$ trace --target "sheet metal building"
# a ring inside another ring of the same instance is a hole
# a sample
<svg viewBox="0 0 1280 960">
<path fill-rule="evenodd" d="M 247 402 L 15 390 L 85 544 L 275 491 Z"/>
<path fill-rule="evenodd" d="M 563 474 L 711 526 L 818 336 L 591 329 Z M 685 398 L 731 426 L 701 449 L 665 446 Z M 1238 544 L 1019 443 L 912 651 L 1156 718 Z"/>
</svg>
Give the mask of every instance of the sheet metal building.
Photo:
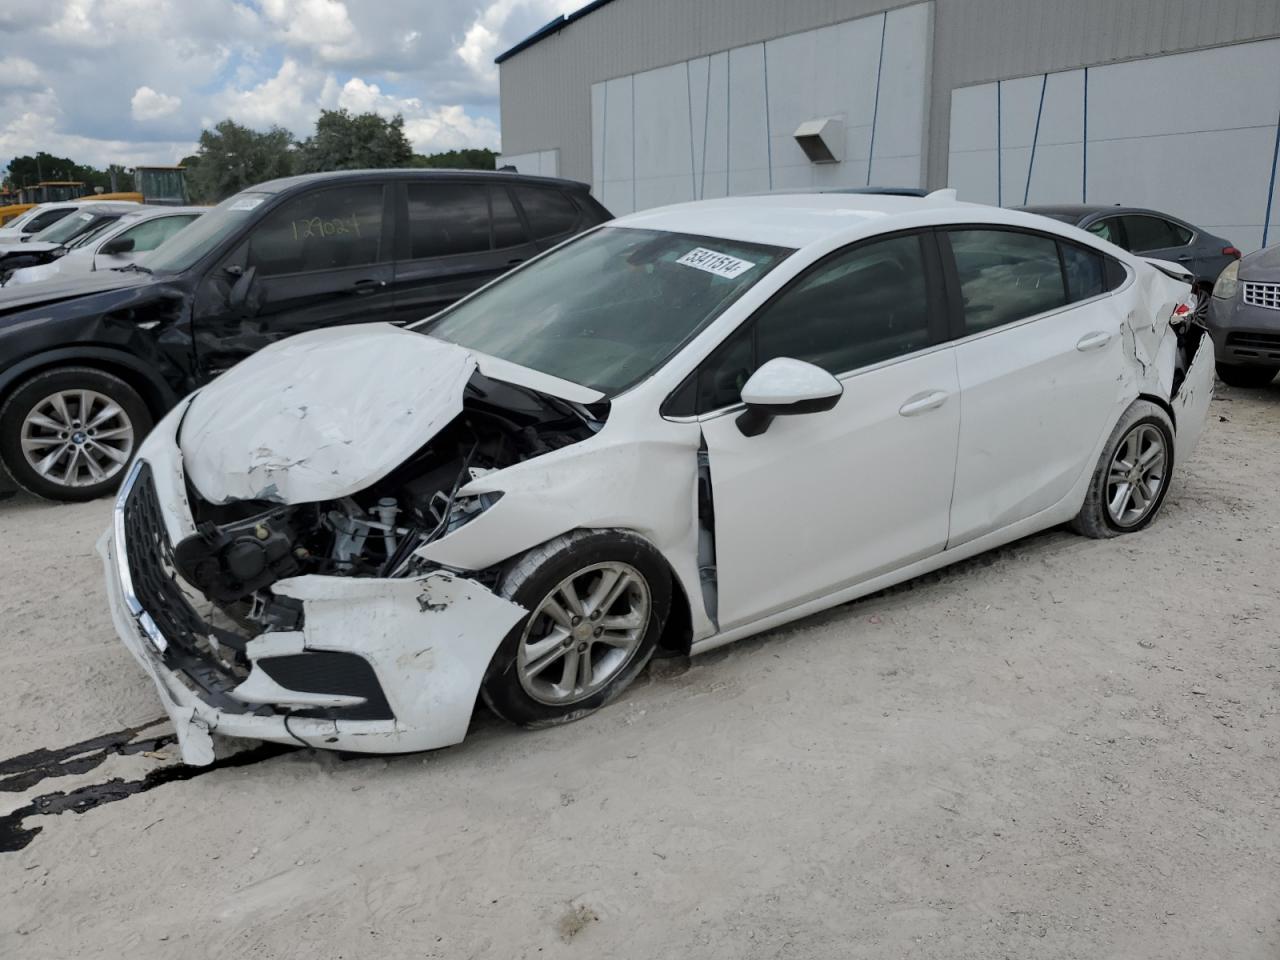
<svg viewBox="0 0 1280 960">
<path fill-rule="evenodd" d="M 601 0 L 556 20 L 500 57 L 503 160 L 522 171 L 590 180 L 595 193 L 615 214 L 690 199 L 782 189 L 871 185 L 956 187 L 962 199 L 1001 204 L 1090 202 L 1144 205 L 1168 211 L 1230 238 L 1245 251 L 1280 240 L 1277 153 L 1280 148 L 1280 0 L 939 0 L 894 4 L 879 0 Z"/>
</svg>

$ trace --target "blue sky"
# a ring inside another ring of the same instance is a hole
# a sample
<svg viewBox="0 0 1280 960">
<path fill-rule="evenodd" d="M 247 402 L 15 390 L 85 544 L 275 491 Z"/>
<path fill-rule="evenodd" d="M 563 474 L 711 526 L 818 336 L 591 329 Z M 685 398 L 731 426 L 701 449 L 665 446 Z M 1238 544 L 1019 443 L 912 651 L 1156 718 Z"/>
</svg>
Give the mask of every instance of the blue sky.
<svg viewBox="0 0 1280 960">
<path fill-rule="evenodd" d="M 97 165 L 171 162 L 193 151 L 201 129 L 227 117 L 260 129 L 277 124 L 305 137 L 322 107 L 405 115 L 407 135 L 421 153 L 469 146 L 499 148 L 497 71 L 492 58 L 556 16 L 581 6 L 584 0 L 0 0 L 0 169 L 13 156 L 43 150 Z"/>
</svg>

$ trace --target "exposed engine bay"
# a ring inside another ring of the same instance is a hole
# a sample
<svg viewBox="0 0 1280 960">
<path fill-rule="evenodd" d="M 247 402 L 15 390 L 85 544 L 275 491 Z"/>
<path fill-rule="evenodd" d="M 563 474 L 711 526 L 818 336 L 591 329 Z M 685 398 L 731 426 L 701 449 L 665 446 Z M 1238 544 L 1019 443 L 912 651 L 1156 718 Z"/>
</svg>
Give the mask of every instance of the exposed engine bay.
<svg viewBox="0 0 1280 960">
<path fill-rule="evenodd" d="M 419 548 L 461 527 L 497 502 L 501 493 L 460 497 L 459 490 L 476 478 L 587 439 L 603 426 L 608 403 L 583 406 L 475 372 L 467 383 L 462 413 L 391 473 L 358 494 L 326 502 L 283 505 L 266 500 L 244 500 L 214 505 L 192 488 L 188 492 L 197 532 L 175 545 L 173 562 L 184 579 L 238 620 L 289 629 L 289 614 L 265 591 L 278 580 L 310 574 L 362 577 L 406 577 L 423 573 L 429 565 L 414 555 Z"/>
</svg>

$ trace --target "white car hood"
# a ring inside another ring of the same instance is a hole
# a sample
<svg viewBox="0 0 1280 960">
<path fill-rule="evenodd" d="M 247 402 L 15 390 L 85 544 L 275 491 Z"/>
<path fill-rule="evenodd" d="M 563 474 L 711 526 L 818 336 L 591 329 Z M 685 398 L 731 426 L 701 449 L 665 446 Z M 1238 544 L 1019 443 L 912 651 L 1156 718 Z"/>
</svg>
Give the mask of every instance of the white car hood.
<svg viewBox="0 0 1280 960">
<path fill-rule="evenodd" d="M 179 440 L 187 476 L 203 497 L 215 503 L 256 498 L 291 504 L 337 499 L 356 493 L 388 474 L 461 413 L 465 386 L 478 365 L 475 357 L 464 348 L 385 323 L 328 328 L 296 336 L 259 351 L 205 387 L 193 400 L 182 424 Z"/>
</svg>

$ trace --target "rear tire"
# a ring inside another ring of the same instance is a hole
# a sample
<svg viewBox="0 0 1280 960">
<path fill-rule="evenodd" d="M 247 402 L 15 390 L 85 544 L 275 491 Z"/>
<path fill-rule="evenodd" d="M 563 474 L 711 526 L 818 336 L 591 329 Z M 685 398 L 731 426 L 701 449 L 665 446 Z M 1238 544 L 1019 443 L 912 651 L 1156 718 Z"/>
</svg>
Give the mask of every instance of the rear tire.
<svg viewBox="0 0 1280 960">
<path fill-rule="evenodd" d="M 512 562 L 500 582 L 498 593 L 531 611 L 508 632 L 491 661 L 482 684 L 482 697 L 495 714 L 513 723 L 536 727 L 575 720 L 600 708 L 621 693 L 648 663 L 658 644 L 671 604 L 671 576 L 665 560 L 647 541 L 625 530 L 574 531 L 533 549 Z"/>
<path fill-rule="evenodd" d="M 88 501 L 104 495 L 118 487 L 141 441 L 152 427 L 152 417 L 144 401 L 128 383 L 111 374 L 91 367 L 67 367 L 41 372 L 20 385 L 0 408 L 0 459 L 15 482 L 28 492 L 46 499 L 64 501 Z"/>
<path fill-rule="evenodd" d="M 1269 385 L 1279 371 L 1280 367 L 1269 365 L 1237 365 L 1218 363 L 1215 368 L 1219 379 L 1230 386 L 1242 388 L 1260 388 Z"/>
<path fill-rule="evenodd" d="M 1154 403 L 1140 400 L 1133 403 L 1120 419 L 1105 445 L 1091 480 L 1083 506 L 1070 525 L 1078 534 L 1095 539 L 1109 538 L 1138 531 L 1150 524 L 1161 508 L 1167 493 L 1174 464 L 1174 429 L 1168 414 Z"/>
</svg>

